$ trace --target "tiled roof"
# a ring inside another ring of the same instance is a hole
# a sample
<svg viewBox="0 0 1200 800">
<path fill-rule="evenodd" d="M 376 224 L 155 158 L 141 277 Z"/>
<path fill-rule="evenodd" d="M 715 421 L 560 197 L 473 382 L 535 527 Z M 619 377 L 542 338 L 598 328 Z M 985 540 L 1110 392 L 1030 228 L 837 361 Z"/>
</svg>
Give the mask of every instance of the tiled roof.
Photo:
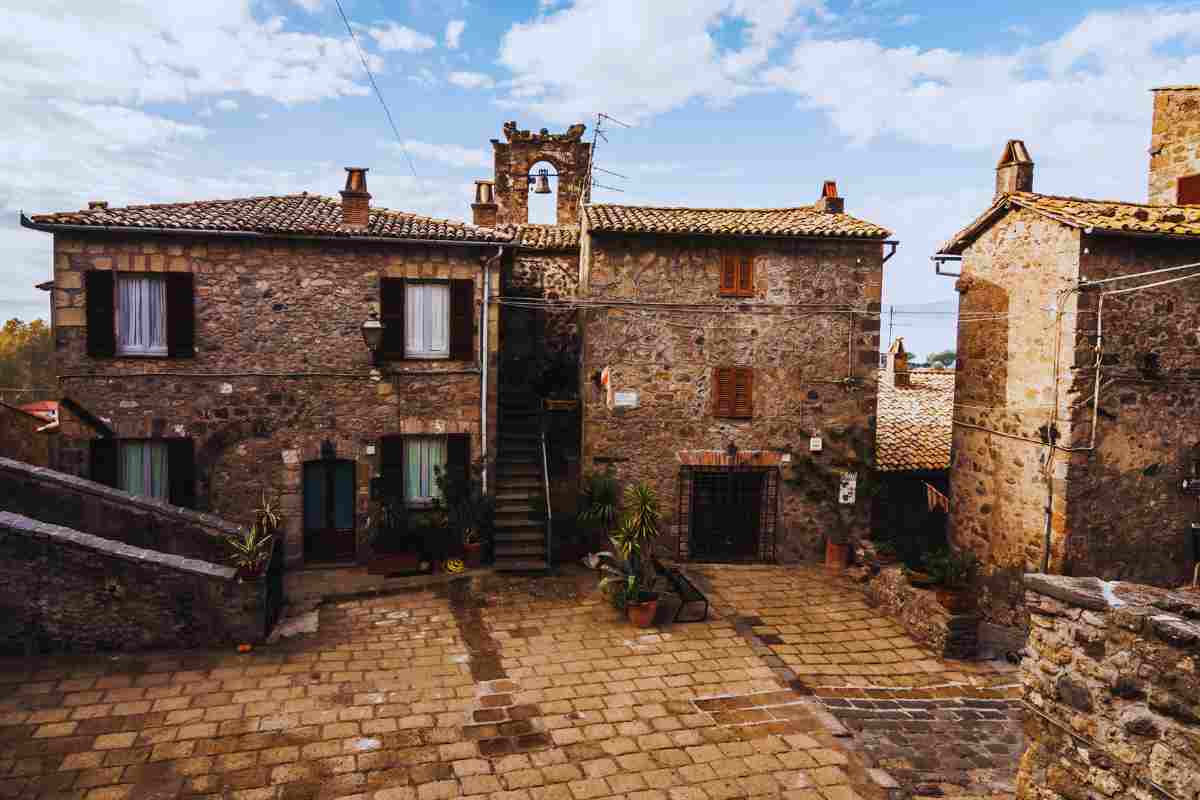
<svg viewBox="0 0 1200 800">
<path fill-rule="evenodd" d="M 575 250 L 579 247 L 580 225 L 560 225 L 526 224 L 518 226 L 501 226 L 501 229 L 510 232 L 518 246 L 523 249 L 534 250 Z"/>
<path fill-rule="evenodd" d="M 879 375 L 877 410 L 876 467 L 881 471 L 943 470 L 949 468 L 952 432 L 955 375 L 953 371 L 913 369 L 909 371 L 911 386 L 894 387 L 894 375 L 882 370 Z"/>
<path fill-rule="evenodd" d="M 885 239 L 891 232 L 880 226 L 860 220 L 843 213 L 827 213 L 810 206 L 774 209 L 716 209 L 648 207 L 605 204 L 585 205 L 586 220 L 590 231 L 609 232 L 676 234 L 711 236 L 819 237 Z"/>
<path fill-rule="evenodd" d="M 79 211 L 36 215 L 31 218 L 35 224 L 128 228 L 155 228 L 220 232 L 247 232 L 269 234 L 345 237 L 369 237 L 503 243 L 511 240 L 512 232 L 476 226 L 461 222 L 437 219 L 381 208 L 372 208 L 366 228 L 342 226 L 341 202 L 332 198 L 305 194 L 180 203 L 133 206 L 119 208 L 96 207 Z"/>
<path fill-rule="evenodd" d="M 997 219 L 1013 207 L 1023 207 L 1074 228 L 1091 228 L 1101 232 L 1176 237 L 1200 236 L 1200 205 L 1176 206 L 1156 206 L 1139 204 L 1019 192 L 1001 195 L 983 214 L 941 246 L 939 253 L 959 254 Z"/>
</svg>

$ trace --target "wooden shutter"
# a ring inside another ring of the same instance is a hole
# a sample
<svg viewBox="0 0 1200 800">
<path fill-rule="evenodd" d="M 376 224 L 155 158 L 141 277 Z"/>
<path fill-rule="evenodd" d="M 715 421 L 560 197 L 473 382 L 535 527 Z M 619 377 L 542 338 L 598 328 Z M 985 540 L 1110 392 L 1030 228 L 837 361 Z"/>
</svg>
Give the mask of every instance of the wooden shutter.
<svg viewBox="0 0 1200 800">
<path fill-rule="evenodd" d="M 470 479 L 470 434 L 449 434 L 447 438 L 447 446 L 446 451 L 447 455 L 446 468 L 448 477 L 466 480 Z"/>
<path fill-rule="evenodd" d="M 740 296 L 754 296 L 753 258 L 749 255 L 744 254 L 737 256 L 737 262 L 738 266 L 737 273 L 737 294 Z"/>
<path fill-rule="evenodd" d="M 116 439 L 104 438 L 90 441 L 89 462 L 89 476 L 91 480 L 108 486 L 116 488 L 118 480 L 118 443 Z"/>
<path fill-rule="evenodd" d="M 380 438 L 380 474 L 384 483 L 384 496 L 390 500 L 399 501 L 404 500 L 404 482 L 405 444 L 404 437 L 400 435 L 390 435 Z"/>
<path fill-rule="evenodd" d="M 381 348 L 382 354 L 387 358 L 402 359 L 405 355 L 405 278 L 382 278 L 380 282 L 380 320 L 384 327 Z"/>
<path fill-rule="evenodd" d="M 167 314 L 167 349 L 169 358 L 189 358 L 195 355 L 194 341 L 195 323 L 194 275 L 190 273 L 169 273 L 164 276 L 166 283 L 165 287 Z"/>
<path fill-rule="evenodd" d="M 1200 174 L 1178 178 L 1177 183 L 1177 205 L 1200 205 Z"/>
<path fill-rule="evenodd" d="M 454 280 L 450 281 L 449 318 L 449 356 L 451 360 L 464 361 L 474 361 L 474 318 L 475 314 L 474 291 L 474 280 Z"/>
<path fill-rule="evenodd" d="M 734 385 L 732 411 L 730 416 L 740 418 L 751 418 L 753 414 L 753 384 L 754 372 L 752 368 L 735 368 L 734 373 Z"/>
<path fill-rule="evenodd" d="M 87 271 L 85 275 L 87 340 L 88 356 L 96 358 L 109 358 L 115 356 L 116 350 L 115 312 L 114 301 L 114 274 L 110 271 Z"/>
<path fill-rule="evenodd" d="M 736 294 L 737 290 L 737 277 L 738 267 L 736 255 L 731 253 L 724 252 L 721 258 L 720 283 L 719 294 Z"/>
<path fill-rule="evenodd" d="M 170 438 L 165 440 L 167 448 L 168 490 L 169 503 L 188 508 L 194 508 L 196 499 L 194 441 L 190 438 Z"/>
<path fill-rule="evenodd" d="M 734 370 L 730 368 L 722 368 L 718 367 L 713 370 L 713 381 L 714 415 L 720 417 L 727 417 L 732 415 L 734 391 Z"/>
</svg>

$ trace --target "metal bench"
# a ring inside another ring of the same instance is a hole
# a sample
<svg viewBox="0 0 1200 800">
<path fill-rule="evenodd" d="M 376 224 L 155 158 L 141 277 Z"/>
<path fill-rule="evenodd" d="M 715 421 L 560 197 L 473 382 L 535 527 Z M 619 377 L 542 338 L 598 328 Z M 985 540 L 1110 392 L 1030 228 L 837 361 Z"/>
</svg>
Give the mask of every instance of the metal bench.
<svg viewBox="0 0 1200 800">
<path fill-rule="evenodd" d="M 656 579 L 665 580 L 672 588 L 673 592 L 679 596 L 681 601 L 672 622 L 698 622 L 706 620 L 709 612 L 709 602 L 706 596 L 683 574 L 678 569 L 665 567 L 658 559 L 652 557 L 651 562 L 656 574 Z M 682 618 L 683 612 L 690 604 L 703 603 L 703 609 L 699 616 L 686 618 Z"/>
</svg>

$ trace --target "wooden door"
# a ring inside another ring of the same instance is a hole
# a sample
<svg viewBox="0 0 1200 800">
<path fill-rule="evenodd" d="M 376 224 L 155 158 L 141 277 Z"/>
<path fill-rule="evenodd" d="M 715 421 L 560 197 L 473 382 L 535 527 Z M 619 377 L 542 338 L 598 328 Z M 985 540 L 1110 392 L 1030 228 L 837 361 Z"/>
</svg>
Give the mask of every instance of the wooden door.
<svg viewBox="0 0 1200 800">
<path fill-rule="evenodd" d="M 303 504 L 305 561 L 329 561 L 352 560 L 356 554 L 355 529 L 355 462 L 347 460 L 310 461 L 304 465 L 303 487 L 304 491 Z"/>
</svg>

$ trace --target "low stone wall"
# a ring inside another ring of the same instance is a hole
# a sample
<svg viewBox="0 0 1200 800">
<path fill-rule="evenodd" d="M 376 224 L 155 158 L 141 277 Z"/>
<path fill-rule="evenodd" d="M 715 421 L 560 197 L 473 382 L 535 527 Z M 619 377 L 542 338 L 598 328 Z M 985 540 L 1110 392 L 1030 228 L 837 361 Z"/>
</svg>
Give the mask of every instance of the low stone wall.
<svg viewBox="0 0 1200 800">
<path fill-rule="evenodd" d="M 932 590 L 915 588 L 909 583 L 901 566 L 885 566 L 869 580 L 866 591 L 868 602 L 901 622 L 909 636 L 942 657 L 956 659 L 969 659 L 977 656 L 979 617 L 973 614 L 953 614 L 943 607 Z"/>
<path fill-rule="evenodd" d="M 0 457 L 0 509 L 85 532 L 94 536 L 156 551 L 220 564 L 228 561 L 229 551 L 221 536 L 237 531 L 236 526 L 221 518 L 189 510 L 160 501 L 137 496 L 94 482 L 58 471 Z"/>
<path fill-rule="evenodd" d="M 1171 798 L 1194 800 L 1200 792 L 1200 595 L 1125 583 L 1108 583 L 1095 578 L 1031 575 L 1026 577 L 1026 603 L 1032 623 L 1027 656 L 1022 665 L 1024 696 L 1028 709 L 1026 729 L 1030 744 L 1021 762 L 1018 780 L 1018 800 L 1052 800 L 1099 797 L 1120 799 Z"/>
<path fill-rule="evenodd" d="M 232 568 L 130 546 L 5 511 L 0 513 L 0 653 L 29 654 L 35 652 L 90 651 L 189 647 L 259 641 L 267 634 L 267 600 L 264 580 L 237 582 Z"/>
</svg>

